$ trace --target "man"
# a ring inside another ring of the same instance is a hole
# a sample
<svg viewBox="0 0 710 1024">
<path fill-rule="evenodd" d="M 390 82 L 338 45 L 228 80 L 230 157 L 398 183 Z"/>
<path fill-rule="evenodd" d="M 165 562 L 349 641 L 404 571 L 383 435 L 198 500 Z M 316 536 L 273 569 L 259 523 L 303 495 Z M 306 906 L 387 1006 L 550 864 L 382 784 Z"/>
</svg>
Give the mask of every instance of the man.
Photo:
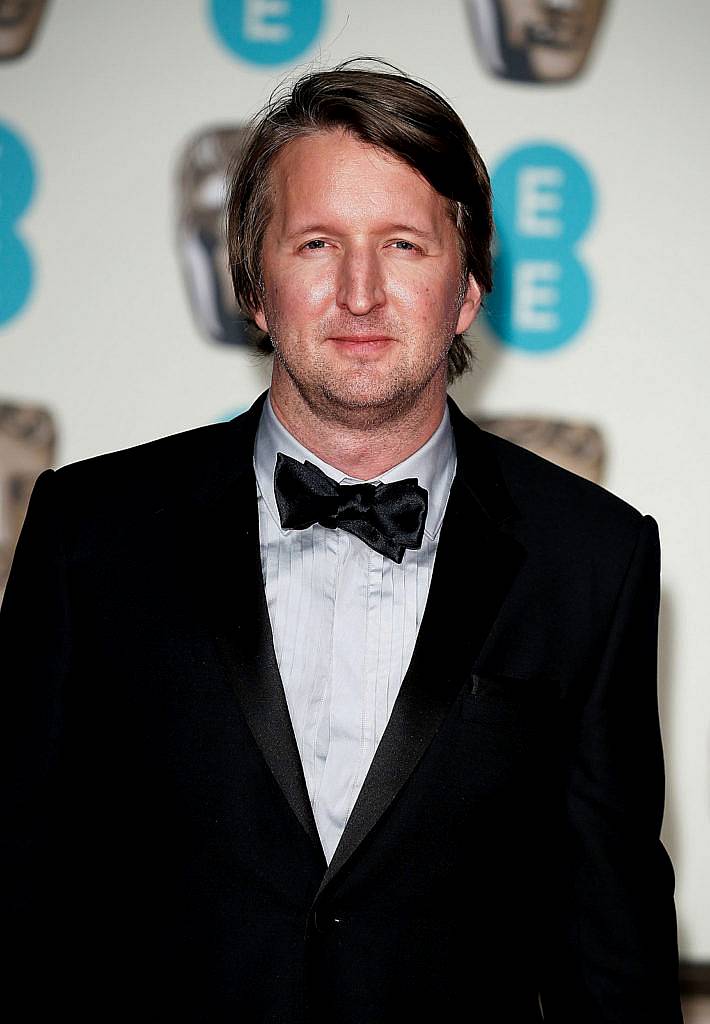
<svg viewBox="0 0 710 1024">
<path fill-rule="evenodd" d="M 41 972 L 52 1004 L 82 1020 L 336 1022 L 439 1020 L 629 1024 L 679 1021 L 672 870 L 658 839 L 664 786 L 655 689 L 658 550 L 656 524 L 594 485 L 476 428 L 446 398 L 447 377 L 463 370 L 470 354 L 462 337 L 490 285 L 491 196 L 484 166 L 460 119 L 438 95 L 403 76 L 346 67 L 307 75 L 257 121 L 234 178 L 228 203 L 230 258 L 237 297 L 275 349 L 271 390 L 238 419 L 41 476 L 33 498 L 2 612 L 3 659 L 19 662 L 6 687 L 8 737 L 21 796 L 11 814 L 18 852 L 4 875 L 16 905 L 13 946 L 26 977 Z M 43 1002 L 35 987 L 25 990 L 29 1007 Z"/>
</svg>

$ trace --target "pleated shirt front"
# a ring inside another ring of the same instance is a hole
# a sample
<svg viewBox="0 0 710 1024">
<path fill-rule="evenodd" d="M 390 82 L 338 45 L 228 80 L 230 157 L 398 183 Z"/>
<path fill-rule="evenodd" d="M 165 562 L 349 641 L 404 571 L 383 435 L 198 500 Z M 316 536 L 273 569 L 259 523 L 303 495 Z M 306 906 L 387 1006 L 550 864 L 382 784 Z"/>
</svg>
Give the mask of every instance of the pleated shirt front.
<svg viewBox="0 0 710 1024">
<path fill-rule="evenodd" d="M 428 509 L 421 549 L 407 551 L 399 565 L 345 531 L 316 525 L 304 530 L 282 530 L 275 499 L 273 477 L 278 452 L 315 465 L 337 483 L 361 483 L 329 465 L 301 445 L 278 420 L 268 399 L 264 404 L 255 444 L 254 463 L 256 472 L 262 570 L 276 656 L 318 831 L 327 860 L 332 858 L 378 746 L 410 662 L 427 599 L 441 526 L 456 467 L 455 446 L 447 408 L 439 427 L 425 445 L 400 464 L 368 483 L 384 483 L 415 477 L 428 493 Z"/>
</svg>

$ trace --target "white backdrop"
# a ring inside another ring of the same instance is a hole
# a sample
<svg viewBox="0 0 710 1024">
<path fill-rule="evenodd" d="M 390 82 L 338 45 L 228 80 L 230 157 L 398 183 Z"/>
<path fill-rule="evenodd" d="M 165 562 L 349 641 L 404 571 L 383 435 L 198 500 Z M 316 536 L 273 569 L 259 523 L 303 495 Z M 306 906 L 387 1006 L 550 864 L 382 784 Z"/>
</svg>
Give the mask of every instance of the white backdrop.
<svg viewBox="0 0 710 1024">
<path fill-rule="evenodd" d="M 58 426 L 59 465 L 222 418 L 248 404 L 266 386 L 268 365 L 241 349 L 204 340 L 190 315 L 176 250 L 176 167 L 187 140 L 205 127 L 241 122 L 261 105 L 283 73 L 314 62 L 326 66 L 358 54 L 377 54 L 431 83 L 455 105 L 491 167 L 513 148 L 542 138 L 574 152 L 590 171 L 597 194 L 597 215 L 578 247 L 595 290 L 590 315 L 573 341 L 537 355 L 498 343 L 482 324 L 478 332 L 479 369 L 453 390 L 466 411 L 580 418 L 601 427 L 609 452 L 606 486 L 658 520 L 663 544 L 661 699 L 670 796 L 664 834 L 676 867 L 681 948 L 685 958 L 710 960 L 710 702 L 709 483 L 710 409 L 705 398 L 710 361 L 706 325 L 710 311 L 707 250 L 709 137 L 705 104 L 710 86 L 710 8 L 702 1 L 611 0 L 585 73 L 572 83 L 550 85 L 509 82 L 489 76 L 475 47 L 462 0 L 324 0 L 324 19 L 318 36 L 291 63 L 259 65 L 239 58 L 217 39 L 205 3 L 194 0 L 52 0 L 31 50 L 16 60 L 0 63 L 0 122 L 22 137 L 36 162 L 36 193 L 18 228 L 35 262 L 35 285 L 19 313 L 0 326 L 0 400 L 39 403 L 49 407 Z M 266 0 L 277 13 L 299 0 Z"/>
</svg>

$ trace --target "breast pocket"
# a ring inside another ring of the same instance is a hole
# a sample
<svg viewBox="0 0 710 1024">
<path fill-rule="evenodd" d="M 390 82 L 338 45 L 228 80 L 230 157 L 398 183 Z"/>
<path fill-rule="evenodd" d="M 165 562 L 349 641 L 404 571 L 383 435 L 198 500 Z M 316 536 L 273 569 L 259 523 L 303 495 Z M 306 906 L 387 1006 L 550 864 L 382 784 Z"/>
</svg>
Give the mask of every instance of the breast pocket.
<svg viewBox="0 0 710 1024">
<path fill-rule="evenodd" d="M 452 730 L 451 750 L 464 767 L 468 795 L 461 805 L 469 808 L 473 803 L 486 807 L 495 819 L 497 829 L 528 821 L 530 814 L 542 814 L 542 803 L 550 798 L 561 776 L 559 769 L 562 741 L 560 688 L 553 679 L 540 676 L 517 677 L 481 671 L 469 677 L 459 699 L 456 722 Z"/>
<path fill-rule="evenodd" d="M 535 675 L 520 677 L 498 674 L 472 674 L 463 696 L 462 711 L 464 718 L 493 726 L 497 724 L 522 727 L 528 724 L 539 726 L 556 718 L 560 701 L 560 684 L 550 677 Z"/>
</svg>

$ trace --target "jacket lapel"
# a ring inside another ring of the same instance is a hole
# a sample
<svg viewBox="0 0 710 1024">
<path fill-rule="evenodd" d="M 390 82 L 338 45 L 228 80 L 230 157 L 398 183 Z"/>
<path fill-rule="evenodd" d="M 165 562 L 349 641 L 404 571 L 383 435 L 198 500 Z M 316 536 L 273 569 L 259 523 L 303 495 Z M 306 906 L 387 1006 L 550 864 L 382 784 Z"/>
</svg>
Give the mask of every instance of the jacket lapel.
<svg viewBox="0 0 710 1024">
<path fill-rule="evenodd" d="M 322 857 L 322 849 L 313 816 L 299 754 L 275 654 L 260 561 L 258 514 L 255 477 L 253 469 L 253 445 L 264 396 L 262 395 L 247 413 L 232 422 L 229 449 L 225 454 L 230 466 L 229 481 L 217 497 L 205 503 L 201 527 L 203 542 L 200 570 L 203 611 L 208 616 L 212 634 L 238 701 L 253 737 L 289 806 Z"/>
<path fill-rule="evenodd" d="M 404 786 L 446 717 L 464 682 L 469 678 L 524 556 L 524 549 L 505 527 L 517 515 L 485 435 L 449 401 L 457 452 L 457 470 L 442 528 L 427 604 L 412 658 L 388 724 L 338 846 L 322 880 L 319 894 L 345 866 Z M 220 453 L 215 478 L 220 481 L 220 490 L 203 501 L 202 521 L 197 525 L 204 541 L 196 583 L 216 644 L 250 731 L 287 803 L 325 863 L 275 655 L 261 570 L 253 447 L 264 395 L 247 412 L 229 425 L 228 447 Z"/>
<path fill-rule="evenodd" d="M 457 450 L 457 470 L 443 524 L 426 608 L 412 658 L 389 721 L 338 846 L 318 891 L 322 892 L 352 856 L 400 792 L 436 734 L 462 686 L 471 673 L 525 554 L 521 544 L 504 530 L 504 524 L 515 516 L 515 510 L 484 434 L 449 402 Z"/>
</svg>

